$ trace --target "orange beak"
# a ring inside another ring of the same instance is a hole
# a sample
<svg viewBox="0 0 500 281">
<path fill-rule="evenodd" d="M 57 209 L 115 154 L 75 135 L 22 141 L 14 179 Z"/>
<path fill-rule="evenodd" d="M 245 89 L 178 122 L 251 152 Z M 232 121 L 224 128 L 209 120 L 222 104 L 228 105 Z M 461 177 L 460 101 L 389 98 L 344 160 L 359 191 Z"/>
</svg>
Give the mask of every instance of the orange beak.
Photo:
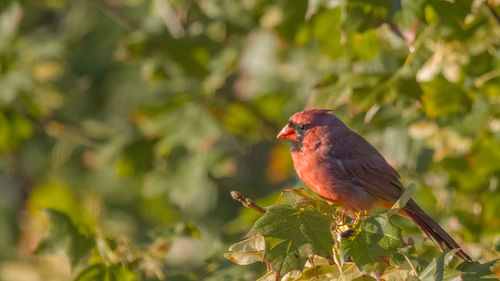
<svg viewBox="0 0 500 281">
<path fill-rule="evenodd" d="M 297 141 L 298 139 L 297 135 L 293 128 L 287 124 L 280 132 L 277 136 L 278 139 L 285 139 Z"/>
</svg>

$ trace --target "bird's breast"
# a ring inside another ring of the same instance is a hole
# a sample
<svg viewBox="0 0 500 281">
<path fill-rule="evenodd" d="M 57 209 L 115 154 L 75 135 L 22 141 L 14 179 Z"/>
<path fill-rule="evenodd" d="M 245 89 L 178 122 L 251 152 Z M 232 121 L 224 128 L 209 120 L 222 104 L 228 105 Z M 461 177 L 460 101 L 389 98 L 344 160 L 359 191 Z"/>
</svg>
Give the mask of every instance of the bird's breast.
<svg viewBox="0 0 500 281">
<path fill-rule="evenodd" d="M 293 151 L 292 156 L 293 164 L 298 175 L 314 192 L 331 203 L 340 204 L 344 209 L 351 210 L 368 210 L 374 207 L 375 199 L 360 186 L 354 183 L 352 179 L 346 176 L 345 168 L 340 160 L 332 158 L 326 158 L 320 153 L 297 151 Z"/>
<path fill-rule="evenodd" d="M 333 202 L 338 199 L 335 191 L 338 187 L 339 183 L 331 172 L 327 164 L 319 157 L 313 153 L 305 153 L 301 151 L 292 152 L 292 158 L 295 169 L 299 177 L 316 193 L 320 196 Z"/>
</svg>

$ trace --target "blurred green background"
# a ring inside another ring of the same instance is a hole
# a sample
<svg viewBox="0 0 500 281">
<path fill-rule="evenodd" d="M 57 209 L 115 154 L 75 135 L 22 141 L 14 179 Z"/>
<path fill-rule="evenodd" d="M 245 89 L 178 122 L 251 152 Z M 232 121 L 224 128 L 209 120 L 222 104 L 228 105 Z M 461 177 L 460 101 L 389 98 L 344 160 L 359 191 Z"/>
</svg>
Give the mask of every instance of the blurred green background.
<svg viewBox="0 0 500 281">
<path fill-rule="evenodd" d="M 233 201 L 228 192 L 235 189 L 267 206 L 283 188 L 303 187 L 293 171 L 287 144 L 274 139 L 290 115 L 304 108 L 328 108 L 377 147 L 401 173 L 405 183 L 417 182 L 416 201 L 461 243 L 475 259 L 487 260 L 500 255 L 500 22 L 493 17 L 500 12 L 500 3 L 466 0 L 397 0 L 383 1 L 357 0 L 239 0 L 79 0 L 2 0 L 0 10 L 0 280 L 72 280 L 90 264 L 121 264 L 118 280 L 254 280 L 265 271 L 265 265 L 236 266 L 221 256 L 228 246 L 242 238 L 259 215 Z M 40 240 L 46 237 L 50 224 L 45 208 L 65 213 L 75 224 L 80 235 L 66 237 L 69 228 L 64 228 L 51 250 L 34 254 Z M 81 241 L 82 236 L 95 237 L 96 245 L 90 254 L 63 253 Z M 405 231 L 418 233 L 418 229 L 409 222 Z"/>
</svg>

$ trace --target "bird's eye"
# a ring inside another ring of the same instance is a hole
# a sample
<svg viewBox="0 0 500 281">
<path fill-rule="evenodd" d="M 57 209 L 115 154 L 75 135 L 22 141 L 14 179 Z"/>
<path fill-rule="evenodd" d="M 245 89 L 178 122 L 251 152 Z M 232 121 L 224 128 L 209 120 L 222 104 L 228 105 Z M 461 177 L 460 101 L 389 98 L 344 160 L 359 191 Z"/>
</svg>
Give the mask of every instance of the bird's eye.
<svg viewBox="0 0 500 281">
<path fill-rule="evenodd" d="M 308 128 L 309 126 L 306 124 L 301 124 L 297 125 L 297 130 L 301 132 L 305 132 Z"/>
</svg>

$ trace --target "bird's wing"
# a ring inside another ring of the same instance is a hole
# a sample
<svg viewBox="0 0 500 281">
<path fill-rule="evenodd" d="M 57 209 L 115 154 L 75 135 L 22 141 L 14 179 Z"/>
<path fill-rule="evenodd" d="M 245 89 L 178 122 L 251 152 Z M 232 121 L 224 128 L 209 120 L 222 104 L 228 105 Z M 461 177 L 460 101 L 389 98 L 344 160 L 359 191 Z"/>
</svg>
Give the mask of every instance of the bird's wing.
<svg viewBox="0 0 500 281">
<path fill-rule="evenodd" d="M 335 171 L 335 176 L 341 178 L 342 180 L 349 181 L 361 187 L 371 194 L 387 201 L 394 202 L 398 200 L 404 190 L 399 180 L 400 176 L 396 170 L 388 164 L 381 154 L 370 144 L 364 138 L 353 132 L 349 132 L 348 134 L 336 141 L 329 154 L 334 160 L 336 166 Z"/>
</svg>

